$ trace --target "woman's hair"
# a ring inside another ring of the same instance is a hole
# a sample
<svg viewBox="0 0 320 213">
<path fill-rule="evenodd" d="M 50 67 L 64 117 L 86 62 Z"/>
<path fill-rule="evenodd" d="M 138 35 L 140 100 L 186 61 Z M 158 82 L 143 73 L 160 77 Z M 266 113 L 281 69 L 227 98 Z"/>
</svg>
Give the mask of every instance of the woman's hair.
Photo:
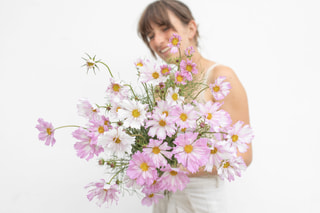
<svg viewBox="0 0 320 213">
<path fill-rule="evenodd" d="M 139 21 L 138 26 L 138 33 L 141 38 L 151 51 L 152 55 L 156 57 L 154 51 L 150 47 L 148 38 L 148 34 L 152 31 L 151 22 L 160 26 L 166 26 L 172 29 L 175 29 L 170 20 L 168 14 L 168 10 L 170 10 L 183 24 L 187 25 L 190 21 L 194 20 L 193 16 L 189 8 L 183 3 L 177 0 L 158 0 L 148 5 L 142 14 Z M 197 46 L 198 42 L 199 33 L 197 29 L 195 40 Z"/>
</svg>

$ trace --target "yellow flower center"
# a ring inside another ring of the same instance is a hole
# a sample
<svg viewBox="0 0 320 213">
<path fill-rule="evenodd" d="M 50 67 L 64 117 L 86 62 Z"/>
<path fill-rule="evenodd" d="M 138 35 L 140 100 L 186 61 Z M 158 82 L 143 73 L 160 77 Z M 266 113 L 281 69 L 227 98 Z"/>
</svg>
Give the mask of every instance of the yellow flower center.
<svg viewBox="0 0 320 213">
<path fill-rule="evenodd" d="M 116 111 L 117 113 L 119 109 L 120 109 L 122 108 L 118 106 L 116 109 Z"/>
<path fill-rule="evenodd" d="M 161 73 L 165 75 L 166 74 L 170 71 L 169 70 L 168 68 L 163 68 L 161 71 Z"/>
<path fill-rule="evenodd" d="M 163 127 L 164 126 L 166 126 L 166 122 L 164 120 L 160 120 L 159 123 L 159 125 Z"/>
<path fill-rule="evenodd" d="M 172 40 L 172 44 L 175 46 L 177 46 L 177 45 L 179 41 L 179 39 L 177 38 L 173 38 Z"/>
<path fill-rule="evenodd" d="M 49 128 L 46 129 L 48 135 L 51 135 L 52 133 L 51 129 Z"/>
<path fill-rule="evenodd" d="M 104 133 L 104 127 L 103 126 L 99 126 L 98 128 L 98 132 L 101 134 Z"/>
<path fill-rule="evenodd" d="M 184 151 L 187 153 L 191 153 L 193 149 L 193 146 L 191 145 L 187 145 L 184 147 Z"/>
<path fill-rule="evenodd" d="M 109 190 L 107 189 L 102 189 L 106 192 Z"/>
<path fill-rule="evenodd" d="M 187 114 L 183 113 L 180 115 L 180 119 L 183 121 L 186 121 L 188 117 Z"/>
<path fill-rule="evenodd" d="M 113 84 L 113 88 L 112 86 L 113 91 L 118 92 L 119 92 L 120 88 L 120 85 L 118 84 Z"/>
<path fill-rule="evenodd" d="M 151 198 L 155 195 L 152 193 L 153 194 L 149 194 L 148 197 Z"/>
<path fill-rule="evenodd" d="M 186 68 L 187 71 L 190 72 L 191 72 L 193 67 L 191 65 L 187 65 Z"/>
<path fill-rule="evenodd" d="M 179 75 L 176 77 L 176 79 L 178 82 L 182 82 L 183 80 L 183 76 Z"/>
<path fill-rule="evenodd" d="M 88 67 L 92 67 L 96 64 L 93 62 L 87 61 L 87 65 Z"/>
<path fill-rule="evenodd" d="M 208 113 L 207 118 L 209 120 L 213 119 L 212 118 L 212 114 L 210 113 Z"/>
<path fill-rule="evenodd" d="M 143 63 L 140 62 L 136 64 L 136 66 L 143 67 Z"/>
<path fill-rule="evenodd" d="M 132 116 L 136 118 L 140 116 L 140 111 L 139 113 L 138 109 L 134 109 L 132 112 Z"/>
<path fill-rule="evenodd" d="M 159 73 L 155 72 L 153 74 L 152 72 L 152 76 L 154 79 L 158 79 L 159 77 Z"/>
<path fill-rule="evenodd" d="M 170 170 L 170 175 L 175 176 L 177 175 L 177 172 L 173 170 L 171 172 Z"/>
<path fill-rule="evenodd" d="M 213 87 L 213 91 L 215 92 L 219 92 L 220 91 L 220 87 L 216 85 L 216 86 Z"/>
<path fill-rule="evenodd" d="M 92 107 L 91 110 L 92 108 L 92 112 L 96 113 L 97 111 L 98 110 Z"/>
<path fill-rule="evenodd" d="M 152 152 L 155 154 L 159 154 L 160 152 L 160 151 L 159 147 L 153 147 Z"/>
<path fill-rule="evenodd" d="M 105 122 L 104 120 L 104 125 L 108 126 L 109 125 L 109 121 L 107 119 Z"/>
<path fill-rule="evenodd" d="M 231 138 L 233 142 L 236 142 L 238 139 L 238 135 L 233 135 Z"/>
<path fill-rule="evenodd" d="M 113 141 L 118 144 L 122 141 L 117 137 L 118 138 L 113 138 Z"/>
<path fill-rule="evenodd" d="M 184 132 L 182 133 L 186 132 L 186 128 L 182 128 L 181 131 L 182 132 Z"/>
<path fill-rule="evenodd" d="M 147 163 L 143 162 L 140 166 L 140 167 L 142 170 L 143 171 L 148 171 L 149 166 L 148 165 Z"/>
<path fill-rule="evenodd" d="M 175 101 L 179 100 L 178 99 L 178 94 L 177 93 L 173 93 L 172 95 L 172 99 Z"/>
<path fill-rule="evenodd" d="M 164 111 L 161 113 L 166 115 L 166 118 L 169 114 L 168 111 Z"/>
<path fill-rule="evenodd" d="M 214 149 L 209 152 L 212 154 L 216 154 L 218 150 L 217 150 L 216 146 Z"/>
<path fill-rule="evenodd" d="M 230 164 L 229 162 L 225 162 L 223 165 L 223 168 L 227 168 L 231 165 Z"/>
</svg>

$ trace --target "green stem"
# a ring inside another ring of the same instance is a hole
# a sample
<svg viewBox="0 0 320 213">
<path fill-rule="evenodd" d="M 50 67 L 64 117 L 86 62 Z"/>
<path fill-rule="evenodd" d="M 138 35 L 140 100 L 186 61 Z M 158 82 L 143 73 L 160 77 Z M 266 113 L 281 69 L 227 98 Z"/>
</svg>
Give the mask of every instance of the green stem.
<svg viewBox="0 0 320 213">
<path fill-rule="evenodd" d="M 108 68 L 109 73 L 113 79 L 113 77 L 112 73 L 108 65 L 101 61 L 96 62 L 99 63 L 100 63 L 104 65 L 105 67 L 106 65 L 107 70 Z"/>
<path fill-rule="evenodd" d="M 115 177 L 119 175 L 119 173 L 126 169 L 128 167 L 124 167 L 122 168 L 115 173 L 111 178 L 107 184 L 110 185 L 112 181 Z"/>
<path fill-rule="evenodd" d="M 66 125 L 62 126 L 54 128 L 54 130 L 60 129 L 63 128 L 72 127 L 79 128 L 82 126 L 74 125 Z M 86 129 L 86 128 L 85 127 L 85 129 Z"/>
<path fill-rule="evenodd" d="M 126 87 L 127 85 L 130 89 L 132 93 L 136 99 L 138 98 L 134 92 L 134 91 L 131 85 L 129 84 L 125 84 Z"/>
</svg>

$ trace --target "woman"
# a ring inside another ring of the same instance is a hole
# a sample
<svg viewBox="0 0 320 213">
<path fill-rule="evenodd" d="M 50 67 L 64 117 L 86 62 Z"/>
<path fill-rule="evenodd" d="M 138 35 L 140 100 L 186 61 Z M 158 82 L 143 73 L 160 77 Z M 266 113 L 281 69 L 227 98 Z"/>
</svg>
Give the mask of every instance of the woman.
<svg viewBox="0 0 320 213">
<path fill-rule="evenodd" d="M 196 23 L 189 8 L 182 2 L 175 0 L 160 0 L 152 3 L 146 8 L 141 17 L 139 22 L 138 29 L 139 34 L 154 56 L 158 56 L 167 62 L 178 55 L 171 53 L 168 46 L 169 40 L 175 32 L 182 37 L 180 48 L 183 50 L 192 45 L 195 50 L 192 58 L 193 62 L 197 64 L 198 73 L 196 77 L 204 77 L 207 84 L 214 83 L 215 79 L 220 76 L 225 76 L 227 81 L 230 83 L 232 88 L 227 96 L 223 101 L 222 109 L 230 113 L 233 122 L 240 120 L 249 125 L 249 118 L 248 103 L 246 93 L 240 81 L 232 69 L 205 58 L 199 52 L 197 47 L 199 34 Z M 163 199 L 156 204 L 153 209 L 155 213 L 170 212 L 225 212 L 225 202 L 223 182 L 217 178 L 216 171 L 214 168 L 211 174 L 202 170 L 195 174 L 190 173 L 190 182 L 183 191 L 179 191 L 167 198 Z M 252 148 L 250 143 L 248 151 L 244 153 L 238 153 L 244 160 L 247 166 L 252 162 Z M 216 101 L 208 89 L 206 90 L 200 101 Z"/>
</svg>

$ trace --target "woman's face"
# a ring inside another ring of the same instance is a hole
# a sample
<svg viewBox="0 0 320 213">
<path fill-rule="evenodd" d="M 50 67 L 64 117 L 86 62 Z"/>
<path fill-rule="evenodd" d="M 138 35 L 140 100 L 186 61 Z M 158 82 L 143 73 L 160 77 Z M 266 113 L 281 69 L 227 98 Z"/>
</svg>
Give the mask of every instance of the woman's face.
<svg viewBox="0 0 320 213">
<path fill-rule="evenodd" d="M 177 57 L 179 53 L 173 54 L 170 52 L 170 48 L 168 46 L 169 40 L 172 36 L 173 33 L 176 33 L 180 35 L 182 39 L 180 47 L 182 51 L 189 46 L 193 45 L 194 47 L 194 44 L 192 44 L 193 39 L 189 39 L 189 31 L 188 26 L 184 24 L 170 11 L 168 11 L 168 15 L 171 23 L 174 26 L 175 30 L 167 27 L 168 26 L 160 26 L 154 23 L 150 23 L 153 30 L 148 35 L 150 48 L 160 57 L 165 61 L 168 62 L 170 58 Z"/>
</svg>

